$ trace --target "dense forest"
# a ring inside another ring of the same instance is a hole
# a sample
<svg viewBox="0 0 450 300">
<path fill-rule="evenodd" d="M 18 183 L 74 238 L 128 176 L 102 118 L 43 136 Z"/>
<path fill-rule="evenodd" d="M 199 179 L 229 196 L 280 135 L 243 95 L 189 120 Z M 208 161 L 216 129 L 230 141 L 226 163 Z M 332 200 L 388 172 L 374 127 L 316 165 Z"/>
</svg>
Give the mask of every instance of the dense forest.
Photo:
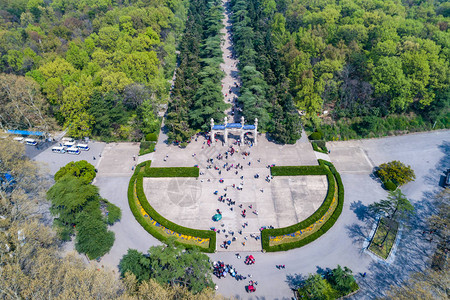
<svg viewBox="0 0 450 300">
<path fill-rule="evenodd" d="M 233 37 L 236 51 L 239 57 L 239 67 L 242 83 L 241 95 L 238 100 L 243 109 L 243 113 L 247 120 L 252 120 L 257 117 L 262 130 L 270 133 L 278 142 L 287 143 L 294 143 L 300 136 L 300 120 L 291 95 L 288 93 L 289 85 L 288 79 L 285 75 L 286 71 L 283 65 L 271 39 L 271 17 L 267 14 L 263 4 L 260 0 L 252 1 L 235 0 L 231 2 L 233 14 L 232 18 L 233 24 Z"/>
<path fill-rule="evenodd" d="M 449 109 L 450 93 L 449 85 L 450 37 L 449 29 L 450 5 L 447 1 L 398 0 L 314 1 L 310 0 L 248 1 L 253 14 L 266 15 L 265 23 L 270 23 L 272 41 L 285 68 L 285 74 L 277 73 L 275 77 L 285 76 L 289 78 L 289 91 L 297 108 L 306 113 L 305 124 L 308 129 L 321 129 L 328 139 L 342 139 L 390 134 L 396 131 L 404 132 L 449 127 L 450 113 Z M 272 56 L 269 51 L 268 60 Z"/>
<path fill-rule="evenodd" d="M 221 81 L 225 73 L 221 70 L 220 65 L 223 61 L 221 47 L 222 37 L 219 30 L 224 27 L 222 23 L 223 15 L 223 9 L 220 1 L 190 0 L 188 18 L 180 45 L 179 66 L 176 72 L 176 79 L 172 90 L 171 101 L 168 108 L 166 124 L 169 130 L 169 141 L 186 143 L 196 130 L 207 130 L 210 119 L 221 120 L 225 116 L 224 111 L 229 106 L 225 103 L 221 90 Z"/>
<path fill-rule="evenodd" d="M 95 136 L 104 139 L 139 140 L 145 134 L 158 131 L 160 122 L 157 117 L 158 108 L 167 100 L 170 83 L 176 63 L 176 45 L 184 28 L 188 1 L 179 0 L 155 1 L 87 0 L 83 1 L 67 0 L 50 1 L 38 0 L 7 0 L 0 2 L 0 72 L 0 105 L 4 108 L 0 112 L 1 127 L 11 129 L 54 129 L 57 125 L 70 129 L 69 134 L 74 137 Z"/>
</svg>

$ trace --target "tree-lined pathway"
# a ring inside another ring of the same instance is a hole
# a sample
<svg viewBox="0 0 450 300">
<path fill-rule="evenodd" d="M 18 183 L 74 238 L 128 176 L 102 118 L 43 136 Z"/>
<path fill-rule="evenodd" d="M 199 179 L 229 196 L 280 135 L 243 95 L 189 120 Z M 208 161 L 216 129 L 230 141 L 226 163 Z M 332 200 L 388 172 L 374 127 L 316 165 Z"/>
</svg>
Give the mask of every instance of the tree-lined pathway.
<svg viewBox="0 0 450 300">
<path fill-rule="evenodd" d="M 238 73 L 237 65 L 238 61 L 236 57 L 232 40 L 232 24 L 230 18 L 231 8 L 230 10 L 228 0 L 223 0 L 222 5 L 225 11 L 223 20 L 224 28 L 220 29 L 224 37 L 224 41 L 222 41 L 221 47 L 223 54 L 224 63 L 221 65 L 221 69 L 225 72 L 225 76 L 222 80 L 222 91 L 226 103 L 232 104 L 231 108 L 227 109 L 225 112 L 229 118 L 229 122 L 233 122 L 233 115 L 235 120 L 240 123 L 240 114 L 236 102 L 239 95 L 240 79 Z"/>
</svg>

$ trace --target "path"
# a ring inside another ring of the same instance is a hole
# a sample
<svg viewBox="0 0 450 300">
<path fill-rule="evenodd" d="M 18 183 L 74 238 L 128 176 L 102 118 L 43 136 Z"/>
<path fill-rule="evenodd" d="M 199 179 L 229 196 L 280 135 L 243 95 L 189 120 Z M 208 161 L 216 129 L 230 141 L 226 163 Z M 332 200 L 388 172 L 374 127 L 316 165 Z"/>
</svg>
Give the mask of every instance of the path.
<svg viewBox="0 0 450 300">
<path fill-rule="evenodd" d="M 226 103 L 232 104 L 232 106 L 228 109 L 225 112 L 229 119 L 229 122 L 240 122 L 240 116 L 239 109 L 236 102 L 240 94 L 239 92 L 241 83 L 239 78 L 237 66 L 238 62 L 232 41 L 232 24 L 230 18 L 229 18 L 231 10 L 229 6 L 229 2 L 227 0 L 223 0 L 222 5 L 225 11 L 223 20 L 224 28 L 221 29 L 221 32 L 224 36 L 224 40 L 221 45 L 224 63 L 221 64 L 221 68 L 226 74 L 222 81 L 222 94 L 224 95 Z"/>
</svg>

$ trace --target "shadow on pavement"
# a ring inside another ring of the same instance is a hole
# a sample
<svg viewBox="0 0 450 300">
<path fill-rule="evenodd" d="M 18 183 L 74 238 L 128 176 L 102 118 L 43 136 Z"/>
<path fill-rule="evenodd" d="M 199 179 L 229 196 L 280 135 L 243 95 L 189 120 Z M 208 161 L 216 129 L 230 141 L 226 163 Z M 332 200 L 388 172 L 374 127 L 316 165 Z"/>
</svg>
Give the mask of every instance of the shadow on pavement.
<svg viewBox="0 0 450 300">
<path fill-rule="evenodd" d="M 297 290 L 300 286 L 306 279 L 306 278 L 304 275 L 300 274 L 289 274 L 287 275 L 286 276 L 286 281 L 291 289 L 293 290 Z"/>
<path fill-rule="evenodd" d="M 359 201 L 351 203 L 350 208 L 356 215 L 358 219 L 358 220 L 363 221 L 368 217 L 368 208 L 366 205 L 362 204 L 362 202 L 360 199 Z"/>
<path fill-rule="evenodd" d="M 433 186 L 431 191 L 423 192 L 420 200 L 414 203 L 415 213 L 407 223 L 403 227 L 402 235 L 395 253 L 395 258 L 392 263 L 380 262 L 372 262 L 369 267 L 369 271 L 366 277 L 361 279 L 358 283 L 362 290 L 351 299 L 371 299 L 383 296 L 385 291 L 393 285 L 401 285 L 404 281 L 408 279 L 412 272 L 420 272 L 430 264 L 431 256 L 435 249 L 436 245 L 432 240 L 427 238 L 424 234 L 427 229 L 426 219 L 436 212 L 436 203 L 433 199 L 442 189 L 437 186 L 437 180 L 449 162 L 450 142 L 445 142 L 439 147 L 445 155 L 429 172 L 425 177 L 425 184 Z M 349 236 L 356 241 L 360 241 L 364 233 L 363 227 L 357 224 L 353 224 L 347 227 Z"/>
</svg>

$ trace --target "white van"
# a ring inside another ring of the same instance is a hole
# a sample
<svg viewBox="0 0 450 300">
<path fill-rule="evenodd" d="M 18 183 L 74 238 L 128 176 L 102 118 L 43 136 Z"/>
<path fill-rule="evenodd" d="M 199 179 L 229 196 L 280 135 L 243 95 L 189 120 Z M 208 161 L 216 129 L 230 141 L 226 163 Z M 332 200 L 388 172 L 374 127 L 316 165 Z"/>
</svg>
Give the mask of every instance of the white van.
<svg viewBox="0 0 450 300">
<path fill-rule="evenodd" d="M 64 153 L 66 152 L 64 148 L 65 147 L 61 147 L 57 146 L 58 147 L 53 147 L 52 150 L 52 152 L 57 153 Z"/>
<path fill-rule="evenodd" d="M 74 142 L 76 141 L 65 141 L 63 144 L 64 147 L 70 148 L 74 147 L 76 143 Z"/>
<path fill-rule="evenodd" d="M 71 148 L 66 149 L 66 152 L 70 154 L 80 155 L 79 154 L 81 153 L 79 149 L 75 147 L 71 147 Z"/>
<path fill-rule="evenodd" d="M 22 137 L 14 137 L 13 139 L 14 141 L 23 142 L 24 138 Z"/>
<path fill-rule="evenodd" d="M 87 144 L 77 144 L 76 147 L 81 150 L 85 151 L 89 151 L 90 148 L 89 147 Z"/>
<path fill-rule="evenodd" d="M 68 137 L 64 137 L 60 140 L 63 142 L 72 142 L 75 140 L 72 138 Z"/>
<path fill-rule="evenodd" d="M 37 142 L 33 139 L 29 138 L 25 138 L 27 139 L 24 139 L 26 145 L 35 146 L 37 145 Z"/>
</svg>

